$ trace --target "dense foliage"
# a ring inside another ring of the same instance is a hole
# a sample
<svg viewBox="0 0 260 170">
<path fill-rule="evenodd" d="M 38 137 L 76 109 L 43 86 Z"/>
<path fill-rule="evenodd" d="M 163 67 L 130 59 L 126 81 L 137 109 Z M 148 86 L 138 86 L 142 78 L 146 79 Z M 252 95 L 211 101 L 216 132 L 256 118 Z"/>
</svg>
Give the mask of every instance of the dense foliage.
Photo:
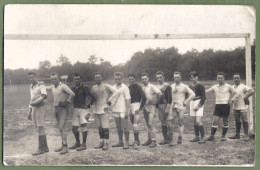
<svg viewBox="0 0 260 170">
<path fill-rule="evenodd" d="M 114 71 L 122 71 L 126 76 L 130 73 L 135 73 L 138 77 L 142 72 L 146 72 L 150 75 L 150 79 L 155 80 L 155 73 L 159 70 L 164 71 L 168 81 L 172 79 L 172 73 L 175 71 L 181 71 L 183 79 L 189 79 L 189 72 L 194 70 L 198 71 L 200 75 L 200 79 L 209 80 L 215 79 L 217 72 L 221 71 L 225 73 L 227 79 L 231 79 L 233 72 L 239 72 L 242 74 L 242 78 L 245 78 L 245 49 L 240 47 L 229 51 L 215 51 L 210 49 L 199 52 L 197 50 L 193 49 L 181 55 L 175 47 L 173 47 L 166 49 L 159 48 L 153 49 L 147 49 L 141 53 L 141 51 L 134 53 L 130 60 L 124 64 L 113 66 L 107 61 L 103 61 L 99 64 L 95 64 L 97 60 L 94 55 L 89 57 L 88 62 L 84 63 L 78 62 L 72 65 L 66 56 L 61 55 L 57 61 L 57 65 L 51 66 L 51 64 L 48 60 L 39 62 L 39 68 L 35 70 L 40 78 L 48 80 L 50 73 L 57 72 L 61 75 L 68 75 L 68 81 L 72 81 L 73 75 L 76 72 L 81 73 L 83 81 L 93 81 L 93 73 L 100 70 L 106 80 L 111 79 Z M 27 72 L 30 70 L 21 68 L 16 70 L 4 69 L 4 84 L 9 85 L 11 80 L 12 84 L 28 84 Z M 252 69 L 253 77 L 255 74 L 255 52 L 254 54 L 255 47 L 252 45 Z"/>
</svg>

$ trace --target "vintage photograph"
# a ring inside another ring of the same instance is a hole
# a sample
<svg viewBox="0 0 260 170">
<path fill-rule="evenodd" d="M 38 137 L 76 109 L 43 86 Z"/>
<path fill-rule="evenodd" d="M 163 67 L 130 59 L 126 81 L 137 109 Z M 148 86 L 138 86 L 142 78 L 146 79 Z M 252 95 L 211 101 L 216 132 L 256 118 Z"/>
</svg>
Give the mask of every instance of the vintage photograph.
<svg viewBox="0 0 260 170">
<path fill-rule="evenodd" d="M 4 7 L 4 55 L 3 144 L 3 164 L 7 166 L 205 166 L 216 166 L 253 167 L 255 160 L 255 68 L 256 16 L 254 7 L 238 5 L 122 5 L 60 4 L 11 4 Z"/>
</svg>

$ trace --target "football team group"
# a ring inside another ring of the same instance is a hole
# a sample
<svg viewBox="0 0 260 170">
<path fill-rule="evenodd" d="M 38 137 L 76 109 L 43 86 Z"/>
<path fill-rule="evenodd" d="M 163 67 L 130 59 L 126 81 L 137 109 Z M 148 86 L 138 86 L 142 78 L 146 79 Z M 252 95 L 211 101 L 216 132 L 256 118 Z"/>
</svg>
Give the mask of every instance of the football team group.
<svg viewBox="0 0 260 170">
<path fill-rule="evenodd" d="M 109 116 L 113 116 L 116 126 L 118 138 L 118 142 L 111 147 L 121 147 L 126 150 L 130 148 L 137 149 L 140 147 L 139 132 L 140 115 L 142 112 L 147 126 L 148 138 L 142 145 L 152 148 L 157 146 L 156 137 L 156 121 L 155 116 L 158 115 L 161 125 L 163 140 L 158 144 L 163 145 L 176 146 L 175 140 L 173 140 L 174 126 L 175 118 L 178 123 L 178 135 L 177 144 L 182 144 L 184 127 L 184 122 L 183 120 L 187 105 L 190 104 L 190 115 L 194 121 L 194 126 L 195 138 L 189 141 L 203 144 L 207 141 L 213 141 L 220 120 L 223 119 L 223 125 L 221 141 L 226 141 L 226 135 L 228 128 L 228 120 L 231 106 L 235 118 L 236 132 L 230 139 L 240 139 L 240 130 L 242 124 L 244 131 L 243 140 L 248 140 L 248 112 L 249 98 L 254 92 L 253 88 L 247 86 L 241 83 L 240 74 L 236 73 L 233 75 L 234 85 L 225 84 L 225 74 L 220 71 L 217 75 L 218 84 L 214 85 L 206 90 L 204 86 L 198 81 L 199 76 L 196 70 L 190 73 L 191 86 L 189 86 L 181 82 L 181 72 L 173 72 L 174 83 L 171 85 L 165 82 L 164 72 L 159 71 L 156 73 L 157 85 L 150 84 L 148 73 L 142 73 L 140 77 L 142 85 L 138 85 L 136 76 L 133 74 L 128 74 L 129 86 L 126 86 L 123 82 L 123 75 L 120 71 L 114 73 L 115 86 L 102 82 L 102 74 L 99 72 L 94 73 L 95 85 L 91 88 L 83 84 L 80 73 L 74 74 L 74 87 L 70 88 L 65 84 L 61 82 L 57 73 L 52 73 L 50 76 L 52 85 L 48 86 L 37 80 L 36 72 L 30 71 L 27 76 L 31 82 L 30 89 L 31 98 L 29 107 L 30 109 L 28 119 L 32 121 L 37 129 L 39 145 L 37 150 L 33 155 L 43 154 L 49 151 L 44 126 L 46 111 L 47 90 L 51 91 L 54 99 L 55 115 L 61 138 L 61 147 L 54 151 L 63 154 L 68 153 L 68 149 L 76 149 L 77 151 L 86 150 L 86 144 L 88 132 L 88 125 L 90 116 L 93 115 L 97 129 L 98 128 L 100 140 L 94 149 L 100 149 L 107 150 L 109 147 L 108 143 L 109 137 Z M 202 121 L 205 100 L 207 93 L 214 93 L 216 98 L 210 137 L 206 138 Z M 73 110 L 72 131 L 75 137 L 75 144 L 68 148 L 67 143 L 66 123 L 69 113 L 69 106 L 72 101 L 73 105 Z M 134 143 L 129 145 L 129 132 L 132 130 L 134 134 Z M 83 139 L 80 143 L 80 133 Z"/>
</svg>

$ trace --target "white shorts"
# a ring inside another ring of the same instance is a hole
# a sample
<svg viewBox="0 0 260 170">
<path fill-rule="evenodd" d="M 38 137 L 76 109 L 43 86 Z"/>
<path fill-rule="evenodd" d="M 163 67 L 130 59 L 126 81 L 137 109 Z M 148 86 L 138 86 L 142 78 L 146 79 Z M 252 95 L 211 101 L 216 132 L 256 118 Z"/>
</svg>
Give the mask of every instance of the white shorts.
<svg viewBox="0 0 260 170">
<path fill-rule="evenodd" d="M 203 116 L 203 114 L 204 106 L 200 107 L 198 111 L 195 112 L 194 109 L 199 105 L 200 101 L 201 100 L 194 100 L 196 101 L 191 101 L 190 104 L 190 116 Z"/>
<path fill-rule="evenodd" d="M 125 113 L 123 112 L 112 112 L 113 116 L 113 117 L 120 118 L 125 118 Z"/>
<path fill-rule="evenodd" d="M 130 107 L 129 113 L 133 115 L 135 115 L 135 113 L 140 107 L 140 103 L 132 103 L 131 102 Z"/>
</svg>

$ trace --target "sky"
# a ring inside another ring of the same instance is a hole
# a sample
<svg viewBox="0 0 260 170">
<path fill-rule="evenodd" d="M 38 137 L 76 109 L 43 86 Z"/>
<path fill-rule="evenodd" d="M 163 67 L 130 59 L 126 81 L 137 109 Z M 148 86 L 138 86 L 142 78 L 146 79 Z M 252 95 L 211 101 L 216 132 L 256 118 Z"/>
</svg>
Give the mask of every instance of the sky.
<svg viewBox="0 0 260 170">
<path fill-rule="evenodd" d="M 237 6 L 195 5 L 197 6 L 187 5 L 38 5 L 6 5 L 4 17 L 4 34 L 11 34 L 78 34 L 82 35 L 87 34 L 199 34 L 222 33 L 251 33 L 251 44 L 255 37 L 255 12 L 254 8 L 247 6 Z M 182 53 L 192 49 L 196 49 L 200 51 L 211 48 L 215 50 L 231 50 L 236 48 L 245 44 L 245 39 L 215 39 L 151 40 L 4 40 L 4 65 L 5 69 L 30 68 L 28 69 L 38 68 L 40 61 L 49 60 L 52 65 L 57 65 L 56 61 L 61 54 L 67 56 L 73 65 L 76 61 L 83 62 L 87 62 L 90 55 L 95 55 L 99 62 L 102 57 L 105 61 L 109 61 L 114 65 L 124 63 L 129 60 L 134 53 L 138 51 L 143 51 L 148 48 L 168 48 L 174 46 Z"/>
</svg>

